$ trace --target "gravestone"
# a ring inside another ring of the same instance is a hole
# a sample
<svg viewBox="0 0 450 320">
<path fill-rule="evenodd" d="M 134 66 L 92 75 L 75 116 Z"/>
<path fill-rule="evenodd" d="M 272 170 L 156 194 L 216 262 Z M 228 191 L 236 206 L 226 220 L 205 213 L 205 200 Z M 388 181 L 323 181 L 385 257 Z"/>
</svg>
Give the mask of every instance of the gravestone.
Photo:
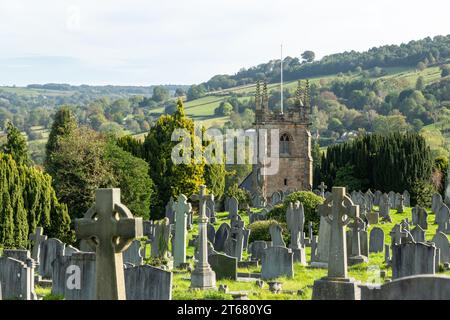
<svg viewBox="0 0 450 320">
<path fill-rule="evenodd" d="M 272 205 L 275 205 L 281 202 L 282 198 L 279 192 L 278 193 L 277 191 L 272 194 L 271 201 Z"/>
<path fill-rule="evenodd" d="M 404 203 L 404 196 L 398 193 L 396 195 L 396 205 L 397 213 L 403 213 L 405 208 Z"/>
<path fill-rule="evenodd" d="M 286 247 L 286 245 L 283 239 L 282 234 L 282 230 L 281 226 L 277 223 L 272 223 L 269 227 L 269 232 L 271 236 L 272 246 L 277 246 Z"/>
<path fill-rule="evenodd" d="M 385 252 L 384 250 L 385 256 L 385 263 L 388 267 L 389 266 L 391 265 L 391 261 L 390 248 L 391 248 L 389 244 L 385 244 Z"/>
<path fill-rule="evenodd" d="M 156 258 L 165 259 L 169 259 L 169 243 L 171 234 L 171 230 L 170 223 L 169 219 L 167 217 L 158 221 L 154 221 L 154 237 L 151 244 L 151 257 Z"/>
<path fill-rule="evenodd" d="M 169 224 L 173 224 L 174 222 L 174 216 L 175 214 L 173 206 L 174 206 L 174 201 L 173 197 L 170 197 L 170 199 L 168 203 L 166 204 L 165 211 L 165 217 L 169 219 Z"/>
<path fill-rule="evenodd" d="M 294 255 L 294 261 L 298 262 L 302 265 L 306 265 L 306 260 L 305 243 L 303 233 L 305 220 L 303 204 L 298 201 L 294 204 L 290 203 L 287 210 L 286 215 L 287 226 L 290 232 L 291 238 L 290 247 Z"/>
<path fill-rule="evenodd" d="M 215 207 L 214 195 L 212 193 L 210 199 L 209 197 L 206 203 L 207 212 L 207 216 L 209 220 L 210 223 L 214 223 L 216 222 Z"/>
<path fill-rule="evenodd" d="M 436 247 L 434 244 L 409 242 L 392 246 L 392 277 L 393 279 L 410 276 L 421 274 L 434 274 L 436 267 Z"/>
<path fill-rule="evenodd" d="M 219 227 L 216 233 L 214 244 L 214 248 L 215 250 L 220 252 L 224 252 L 225 248 L 225 244 L 227 240 L 227 239 L 231 238 L 231 229 L 230 225 L 226 223 L 222 223 Z"/>
<path fill-rule="evenodd" d="M 316 261 L 317 257 L 317 252 L 318 236 L 312 236 L 311 239 L 311 259 L 310 261 L 311 265 Z"/>
<path fill-rule="evenodd" d="M 449 207 L 445 204 L 442 204 L 436 215 L 436 222 L 438 225 L 438 231 L 444 232 L 445 233 L 449 233 L 450 225 L 450 211 Z"/>
<path fill-rule="evenodd" d="M 320 191 L 320 195 L 324 200 L 325 198 L 325 192 L 327 188 L 327 187 L 323 181 L 322 181 L 320 185 L 319 186 Z"/>
<path fill-rule="evenodd" d="M 153 221 L 143 221 L 143 235 L 147 237 L 150 241 L 153 237 L 154 235 L 153 225 Z"/>
<path fill-rule="evenodd" d="M 390 233 L 391 239 L 391 247 L 398 244 L 403 244 L 408 242 L 413 241 L 412 235 L 406 230 L 403 230 L 400 224 L 396 224 L 392 229 Z"/>
<path fill-rule="evenodd" d="M 4 249 L 3 252 L 3 256 L 15 259 L 25 263 L 29 260 L 31 259 L 30 251 L 23 249 Z"/>
<path fill-rule="evenodd" d="M 69 256 L 71 256 L 73 253 L 80 252 L 80 250 L 70 245 L 66 246 L 64 251 L 64 255 Z"/>
<path fill-rule="evenodd" d="M 264 256 L 264 251 L 268 246 L 267 242 L 265 241 L 258 240 L 253 242 L 249 245 L 249 250 L 248 250 L 252 261 L 255 261 L 262 260 L 263 254 Z"/>
<path fill-rule="evenodd" d="M 143 227 L 142 218 L 134 218 L 128 208 L 120 202 L 120 189 L 97 189 L 95 197 L 95 204 L 85 213 L 84 218 L 75 220 L 75 230 L 78 238 L 85 239 L 89 239 L 95 243 L 96 247 L 96 299 L 101 300 L 126 300 L 125 284 L 122 253 L 131 243 L 136 238 L 143 237 Z"/>
<path fill-rule="evenodd" d="M 403 194 L 404 200 L 404 204 L 406 207 L 410 207 L 411 206 L 410 199 L 410 193 L 406 190 L 404 190 Z"/>
<path fill-rule="evenodd" d="M 373 253 L 382 252 L 383 252 L 384 248 L 384 240 L 385 240 L 384 236 L 384 232 L 381 228 L 375 227 L 371 230 L 370 235 L 369 248 L 369 252 Z"/>
<path fill-rule="evenodd" d="M 425 242 L 425 232 L 420 225 L 416 225 L 411 231 L 411 234 L 415 242 Z"/>
<path fill-rule="evenodd" d="M 387 194 L 383 194 L 380 198 L 379 205 L 379 213 L 383 220 L 390 220 L 390 209 L 391 205 L 389 196 Z"/>
<path fill-rule="evenodd" d="M 437 193 L 434 193 L 432 197 L 432 211 L 436 214 L 437 214 L 440 208 L 443 204 L 443 200 L 441 194 Z"/>
<path fill-rule="evenodd" d="M 262 258 L 261 277 L 262 280 L 273 279 L 283 276 L 290 278 L 294 277 L 293 259 L 293 255 L 292 250 L 285 247 L 279 246 L 272 246 L 265 249 L 264 254 Z"/>
<path fill-rule="evenodd" d="M 325 217 L 320 216 L 320 220 L 319 231 L 317 249 L 317 254 L 314 261 L 311 264 L 311 266 L 316 267 L 328 268 L 329 249 L 331 230 L 331 225 L 326 221 Z"/>
<path fill-rule="evenodd" d="M 216 280 L 228 279 L 233 280 L 237 280 L 237 272 L 238 262 L 237 258 L 220 253 L 216 252 L 208 256 L 208 261 L 212 269 L 216 275 Z"/>
<path fill-rule="evenodd" d="M 54 238 L 50 238 L 42 242 L 40 248 L 40 255 L 39 259 L 40 263 L 38 269 L 40 275 L 45 278 L 50 279 L 52 275 L 52 262 L 59 256 L 63 256 L 65 249 L 65 244 L 58 239 Z"/>
<path fill-rule="evenodd" d="M 366 250 L 366 256 L 362 252 L 362 244 L 361 246 L 362 240 L 362 232 L 364 231 L 365 225 L 364 221 L 359 217 L 355 217 L 353 222 L 349 224 L 351 235 L 349 240 L 350 245 L 348 259 L 349 264 L 352 265 L 368 261 L 368 254 Z M 367 251 L 367 233 L 365 233 L 365 248 Z"/>
<path fill-rule="evenodd" d="M 214 243 L 215 241 L 215 230 L 214 226 L 210 223 L 208 223 L 207 226 L 207 237 L 209 242 Z"/>
<path fill-rule="evenodd" d="M 368 222 L 370 225 L 374 225 L 379 223 L 379 213 L 377 212 L 371 211 L 366 215 Z"/>
<path fill-rule="evenodd" d="M 171 300 L 173 276 L 171 272 L 148 265 L 143 265 L 141 266 L 128 267 L 124 269 L 126 293 L 127 300 Z"/>
<path fill-rule="evenodd" d="M 327 222 L 331 224 L 331 235 L 329 244 L 328 275 L 314 282 L 312 299 L 317 300 L 321 300 L 336 299 L 334 300 L 348 299 L 355 300 L 360 294 L 359 288 L 354 280 L 347 277 L 347 263 L 346 240 L 345 227 L 351 220 L 359 218 L 359 207 L 353 204 L 350 198 L 346 194 L 345 188 L 341 187 L 333 187 L 332 192 L 332 196 L 327 198 L 323 204 L 319 206 L 319 212 L 321 216 L 325 217 Z"/>
<path fill-rule="evenodd" d="M 418 206 L 415 206 L 412 210 L 412 221 L 413 225 L 420 225 L 422 229 L 426 230 L 428 229 L 428 225 L 427 218 L 428 220 L 428 215 L 425 209 Z"/>
<path fill-rule="evenodd" d="M 437 232 L 434 236 L 431 241 L 434 243 L 439 250 L 439 260 L 441 264 L 450 262 L 450 247 L 448 239 L 446 234 L 442 232 L 437 231 Z"/>
<path fill-rule="evenodd" d="M 0 259 L 0 270 L 1 298 L 4 300 L 36 300 L 37 298 L 34 289 L 34 264 L 32 259 L 29 259 L 25 262 L 20 261 L 10 257 L 2 256 Z"/>
<path fill-rule="evenodd" d="M 244 248 L 245 236 L 246 236 L 245 223 L 238 214 L 237 217 L 238 219 L 231 221 L 231 236 L 226 243 L 227 248 L 225 252 L 230 255 L 237 258 L 238 262 L 242 260 L 242 256 Z"/>
<path fill-rule="evenodd" d="M 208 262 L 208 249 L 207 228 L 208 218 L 206 215 L 206 200 L 212 196 L 206 194 L 206 186 L 202 185 L 200 187 L 200 193 L 197 195 L 193 195 L 192 199 L 195 201 L 199 201 L 199 224 L 198 247 L 199 248 L 198 255 L 198 261 L 196 262 L 194 270 L 191 274 L 191 288 L 197 288 L 202 290 L 216 287 L 216 277 L 215 273 L 211 268 Z"/>
<path fill-rule="evenodd" d="M 37 227 L 34 234 L 30 234 L 29 236 L 29 240 L 33 243 L 31 255 L 31 258 L 35 261 L 36 265 L 39 265 L 40 261 L 40 251 L 41 243 L 46 240 L 47 240 L 47 236 L 43 234 L 43 228 L 41 227 Z"/>
<path fill-rule="evenodd" d="M 187 242 L 186 244 L 187 230 L 187 218 L 192 209 L 191 204 L 187 202 L 187 197 L 181 193 L 178 197 L 177 201 L 174 205 L 175 215 L 175 236 L 173 252 L 174 262 L 174 266 L 178 267 L 182 264 L 186 263 L 186 250 Z"/>
<path fill-rule="evenodd" d="M 237 215 L 238 215 L 239 206 L 239 202 L 238 201 L 235 197 L 230 197 L 228 203 L 228 209 L 229 213 L 228 218 L 231 220 L 235 220 Z"/>
<path fill-rule="evenodd" d="M 394 191 L 390 191 L 388 194 L 390 206 L 392 208 L 396 208 L 396 193 Z"/>
<path fill-rule="evenodd" d="M 377 190 L 376 190 L 374 194 L 374 205 L 379 206 L 381 197 L 383 193 L 381 191 Z"/>
<path fill-rule="evenodd" d="M 52 290 L 52 295 L 58 295 L 63 296 L 65 300 L 94 300 L 96 297 L 95 293 L 96 285 L 96 272 L 95 253 L 89 252 L 77 252 L 69 256 L 60 256 L 53 261 Z"/>
<path fill-rule="evenodd" d="M 133 240 L 131 244 L 127 249 L 123 251 L 123 262 L 126 263 L 130 263 L 136 266 L 142 265 L 143 263 L 143 253 L 141 247 L 141 242 L 138 240 Z"/>
</svg>

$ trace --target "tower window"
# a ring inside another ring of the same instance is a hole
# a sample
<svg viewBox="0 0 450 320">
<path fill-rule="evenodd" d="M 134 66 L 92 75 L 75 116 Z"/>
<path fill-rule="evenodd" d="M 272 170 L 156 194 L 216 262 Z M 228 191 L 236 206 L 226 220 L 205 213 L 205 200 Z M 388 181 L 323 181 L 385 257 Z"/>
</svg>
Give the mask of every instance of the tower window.
<svg viewBox="0 0 450 320">
<path fill-rule="evenodd" d="M 280 140 L 280 153 L 283 154 L 290 154 L 290 143 L 292 140 L 292 138 L 286 133 L 285 133 L 281 135 Z"/>
<path fill-rule="evenodd" d="M 286 177 L 284 180 L 284 185 L 287 186 L 288 185 L 288 181 Z"/>
</svg>

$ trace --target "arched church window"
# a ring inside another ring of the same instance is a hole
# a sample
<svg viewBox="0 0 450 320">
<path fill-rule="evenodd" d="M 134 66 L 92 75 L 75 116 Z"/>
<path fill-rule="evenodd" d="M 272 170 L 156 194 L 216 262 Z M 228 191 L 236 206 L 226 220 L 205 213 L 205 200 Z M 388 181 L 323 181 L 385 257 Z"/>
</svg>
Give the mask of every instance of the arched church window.
<svg viewBox="0 0 450 320">
<path fill-rule="evenodd" d="M 286 133 L 285 133 L 281 135 L 280 140 L 280 153 L 283 154 L 290 154 L 290 143 L 292 140 L 292 138 Z"/>
</svg>

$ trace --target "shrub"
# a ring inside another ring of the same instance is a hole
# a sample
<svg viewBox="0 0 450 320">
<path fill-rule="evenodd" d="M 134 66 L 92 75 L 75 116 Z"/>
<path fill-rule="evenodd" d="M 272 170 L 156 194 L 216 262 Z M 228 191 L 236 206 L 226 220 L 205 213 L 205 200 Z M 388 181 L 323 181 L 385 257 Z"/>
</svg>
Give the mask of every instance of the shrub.
<svg viewBox="0 0 450 320">
<path fill-rule="evenodd" d="M 291 194 L 287 196 L 282 204 L 277 205 L 268 213 L 268 217 L 282 223 L 286 223 L 286 213 L 287 207 L 290 202 L 294 202 L 299 201 L 303 204 L 305 216 L 305 227 L 304 231 L 307 231 L 309 221 L 313 222 L 313 230 L 317 234 L 319 226 L 320 218 L 317 212 L 317 206 L 323 203 L 323 198 L 309 191 L 299 191 Z"/>
<path fill-rule="evenodd" d="M 242 189 L 238 187 L 237 183 L 232 184 L 225 193 L 226 197 L 235 197 L 238 201 L 240 205 L 247 204 L 251 205 L 251 196 L 248 190 Z"/>
<path fill-rule="evenodd" d="M 256 221 L 249 225 L 250 233 L 249 239 L 249 243 L 256 241 L 271 241 L 271 236 L 269 230 L 270 225 L 274 223 L 278 223 L 277 221 L 272 219 L 273 220 L 268 220 Z M 284 240 L 288 245 L 289 241 L 289 233 L 287 229 L 286 223 L 279 223 L 283 230 L 283 236 Z"/>
<path fill-rule="evenodd" d="M 418 181 L 413 184 L 413 186 L 411 190 L 411 205 L 418 205 L 425 208 L 430 208 L 431 206 L 431 200 L 433 195 L 436 191 L 436 190 L 432 184 L 426 181 Z"/>
</svg>

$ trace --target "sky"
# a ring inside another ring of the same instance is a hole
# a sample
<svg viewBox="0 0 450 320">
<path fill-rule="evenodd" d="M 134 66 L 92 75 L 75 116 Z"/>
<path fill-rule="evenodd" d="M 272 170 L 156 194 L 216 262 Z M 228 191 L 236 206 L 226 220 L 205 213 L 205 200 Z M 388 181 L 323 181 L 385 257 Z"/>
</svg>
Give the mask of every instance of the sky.
<svg viewBox="0 0 450 320">
<path fill-rule="evenodd" d="M 379 0 L 375 1 L 369 0 L 203 0 L 71 0 L 0 0 L 0 85 L 13 85 L 22 86 L 34 83 L 60 83 L 102 85 L 106 84 L 123 85 L 188 84 L 204 82 L 216 74 L 233 74 L 243 67 L 247 68 L 280 57 L 280 44 L 283 44 L 284 55 L 299 57 L 304 50 L 313 50 L 318 58 L 329 54 L 352 50 L 363 51 L 375 46 L 401 43 L 450 33 L 450 24 L 448 20 L 450 0 Z"/>
</svg>

